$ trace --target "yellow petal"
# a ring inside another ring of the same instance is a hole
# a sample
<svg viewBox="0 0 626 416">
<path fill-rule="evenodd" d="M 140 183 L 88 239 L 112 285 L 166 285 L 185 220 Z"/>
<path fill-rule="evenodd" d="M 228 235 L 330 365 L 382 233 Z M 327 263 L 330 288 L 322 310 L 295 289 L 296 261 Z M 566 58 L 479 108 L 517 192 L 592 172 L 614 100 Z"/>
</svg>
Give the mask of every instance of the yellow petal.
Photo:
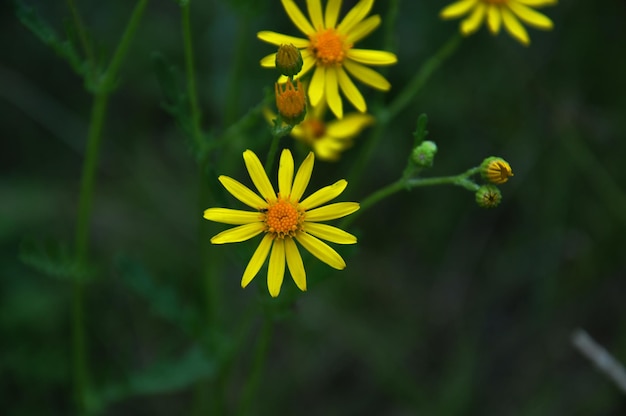
<svg viewBox="0 0 626 416">
<path fill-rule="evenodd" d="M 370 11 L 374 2 L 373 0 L 361 0 L 352 8 L 344 18 L 337 28 L 338 32 L 345 34 L 349 34 L 354 26 L 361 22 Z"/>
<path fill-rule="evenodd" d="M 321 239 L 339 244 L 354 244 L 357 242 L 357 238 L 351 234 L 344 231 L 336 227 L 325 224 L 305 222 L 304 226 L 305 232 Z"/>
<path fill-rule="evenodd" d="M 505 8 L 501 9 L 503 21 L 505 29 L 516 39 L 525 46 L 527 46 L 531 43 L 527 32 L 518 20 L 512 13 L 512 12 Z"/>
<path fill-rule="evenodd" d="M 275 67 L 276 53 L 273 53 L 266 56 L 261 59 L 260 64 L 262 67 L 269 68 L 273 68 Z"/>
<path fill-rule="evenodd" d="M 336 25 L 342 2 L 341 0 L 329 0 L 326 7 L 325 18 L 325 28 L 334 28 Z"/>
<path fill-rule="evenodd" d="M 295 243 L 292 238 L 287 238 L 284 240 L 285 246 L 285 254 L 288 267 L 291 275 L 298 288 L 302 291 L 307 291 L 306 282 L 306 274 L 301 256 Z"/>
<path fill-rule="evenodd" d="M 356 211 L 360 208 L 359 203 L 353 202 L 339 202 L 311 210 L 306 212 L 305 220 L 311 222 L 315 222 L 331 220 L 346 216 Z"/>
<path fill-rule="evenodd" d="M 445 7 L 440 13 L 440 18 L 445 19 L 453 19 L 458 18 L 464 15 L 473 7 L 477 4 L 478 0 L 462 0 L 451 4 Z"/>
<path fill-rule="evenodd" d="M 291 153 L 288 149 L 284 149 L 281 154 L 279 165 L 278 174 L 279 192 L 282 197 L 286 198 L 290 195 L 294 172 L 294 163 L 293 158 Z"/>
<path fill-rule="evenodd" d="M 279 46 L 283 44 L 293 44 L 297 48 L 307 48 L 311 42 L 307 39 L 301 38 L 278 33 L 271 31 L 262 31 L 257 33 L 257 38 L 261 40 L 274 45 Z"/>
<path fill-rule="evenodd" d="M 300 205 L 303 209 L 307 210 L 315 208 L 335 198 L 342 193 L 345 189 L 347 185 L 347 181 L 343 179 L 331 185 L 322 188 L 315 192 L 300 203 Z"/>
<path fill-rule="evenodd" d="M 272 235 L 268 233 L 264 237 L 255 251 L 248 264 L 244 272 L 241 283 L 242 288 L 245 288 L 256 275 L 265 262 L 270 249 L 272 245 L 273 239 Z"/>
<path fill-rule="evenodd" d="M 264 222 L 256 222 L 238 226 L 222 232 L 213 237 L 210 241 L 214 244 L 220 244 L 240 242 L 245 241 L 259 234 L 264 231 L 265 226 Z"/>
<path fill-rule="evenodd" d="M 479 28 L 482 23 L 486 13 L 486 5 L 483 3 L 479 3 L 474 9 L 474 10 L 470 16 L 461 22 L 461 31 L 463 35 L 468 35 L 474 32 Z"/>
<path fill-rule="evenodd" d="M 343 93 L 354 106 L 357 110 L 364 113 L 367 109 L 366 103 L 362 95 L 358 89 L 354 84 L 343 68 L 339 67 L 338 66 L 337 71 L 339 85 Z"/>
<path fill-rule="evenodd" d="M 325 87 L 326 75 L 326 68 L 323 66 L 317 66 L 315 70 L 311 79 L 308 91 L 309 101 L 312 106 L 317 106 L 321 100 L 323 96 Z"/>
<path fill-rule="evenodd" d="M 314 163 L 314 154 L 310 152 L 302 163 L 297 172 L 295 177 L 290 197 L 291 201 L 295 202 L 299 201 L 308 185 L 311 176 Z"/>
<path fill-rule="evenodd" d="M 301 32 L 307 35 L 315 33 L 315 29 L 313 27 L 300 10 L 293 0 L 281 0 L 286 12 L 292 21 Z"/>
<path fill-rule="evenodd" d="M 388 91 L 391 87 L 390 83 L 381 75 L 375 71 L 354 61 L 349 60 L 345 60 L 343 64 L 346 70 L 357 79 L 365 84 L 382 91 Z"/>
<path fill-rule="evenodd" d="M 380 25 L 381 19 L 379 15 L 375 15 L 369 17 L 356 25 L 348 34 L 346 40 L 353 44 L 366 37 Z"/>
<path fill-rule="evenodd" d="M 492 34 L 498 34 L 500 29 L 501 23 L 501 16 L 500 7 L 496 5 L 491 4 L 488 9 L 487 20 L 488 26 Z"/>
<path fill-rule="evenodd" d="M 339 94 L 339 86 L 337 76 L 337 69 L 334 67 L 328 67 L 326 70 L 325 88 L 326 100 L 330 109 L 337 118 L 341 119 L 343 116 L 343 106 L 341 98 Z"/>
<path fill-rule="evenodd" d="M 397 59 L 396 55 L 390 52 L 376 50 L 356 49 L 350 49 L 347 54 L 348 58 L 366 65 L 372 65 L 379 66 L 390 65 L 396 63 Z"/>
<path fill-rule="evenodd" d="M 268 203 L 247 187 L 236 180 L 227 176 L 221 175 L 218 179 L 227 190 L 231 194 L 240 201 L 249 206 L 257 210 L 268 207 Z"/>
<path fill-rule="evenodd" d="M 311 22 L 315 31 L 320 31 L 324 26 L 322 11 L 321 0 L 307 0 L 307 7 L 309 15 L 311 19 Z"/>
<path fill-rule="evenodd" d="M 510 1 L 508 5 L 512 12 L 516 14 L 519 18 L 528 24 L 539 29 L 545 30 L 549 30 L 553 28 L 553 23 L 549 18 L 542 14 L 520 3 L 514 1 Z"/>
<path fill-rule="evenodd" d="M 345 268 L 346 264 L 340 255 L 333 249 L 325 243 L 305 232 L 297 234 L 296 240 L 307 250 L 316 257 L 323 262 L 336 269 L 341 270 Z"/>
<path fill-rule="evenodd" d="M 366 127 L 374 123 L 375 120 L 373 116 L 366 114 L 351 113 L 346 115 L 343 119 L 334 121 L 328 123 L 326 131 L 327 135 L 340 139 L 346 139 L 351 138 L 357 134 Z"/>
<path fill-rule="evenodd" d="M 272 247 L 269 262 L 267 282 L 269 292 L 272 297 L 276 297 L 279 295 L 284 276 L 285 268 L 285 250 L 284 239 L 276 238 Z"/>
<path fill-rule="evenodd" d="M 266 200 L 271 201 L 276 201 L 276 195 L 262 164 L 254 152 L 250 150 L 246 150 L 243 154 L 246 167 L 251 178 L 257 189 Z"/>
<path fill-rule="evenodd" d="M 239 225 L 260 221 L 260 216 L 259 212 L 254 212 L 222 208 L 209 208 L 204 211 L 204 218 L 211 221 L 228 224 Z"/>
</svg>

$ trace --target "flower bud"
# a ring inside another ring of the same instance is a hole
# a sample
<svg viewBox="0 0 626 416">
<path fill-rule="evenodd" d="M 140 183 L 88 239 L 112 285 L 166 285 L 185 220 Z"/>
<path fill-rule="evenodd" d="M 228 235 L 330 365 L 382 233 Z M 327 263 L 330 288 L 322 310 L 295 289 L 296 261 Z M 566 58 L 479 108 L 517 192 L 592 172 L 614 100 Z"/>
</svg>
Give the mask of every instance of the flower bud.
<svg viewBox="0 0 626 416">
<path fill-rule="evenodd" d="M 282 75 L 292 77 L 299 73 L 303 65 L 303 61 L 300 50 L 292 44 L 281 44 L 277 52 L 275 61 L 276 67 Z"/>
<path fill-rule="evenodd" d="M 501 191 L 494 185 L 489 184 L 481 186 L 477 191 L 475 195 L 476 201 L 479 206 L 483 208 L 494 208 L 498 206 L 502 199 Z"/>
<path fill-rule="evenodd" d="M 284 122 L 293 126 L 301 122 L 304 118 L 306 114 L 306 101 L 304 88 L 299 80 L 296 81 L 296 85 L 295 88 L 291 80 L 287 80 L 286 84 L 282 85 L 278 83 L 275 84 L 275 92 L 277 109 Z"/>
<path fill-rule="evenodd" d="M 431 141 L 423 141 L 421 144 L 414 148 L 411 155 L 411 159 L 414 164 L 421 167 L 427 168 L 432 167 L 435 156 L 437 152 L 437 147 L 435 143 Z"/>
<path fill-rule="evenodd" d="M 492 183 L 497 184 L 502 184 L 508 181 L 509 177 L 514 176 L 511 168 L 508 162 L 501 158 L 497 157 L 490 157 L 485 159 L 482 163 L 480 167 L 481 176 L 486 180 Z"/>
</svg>

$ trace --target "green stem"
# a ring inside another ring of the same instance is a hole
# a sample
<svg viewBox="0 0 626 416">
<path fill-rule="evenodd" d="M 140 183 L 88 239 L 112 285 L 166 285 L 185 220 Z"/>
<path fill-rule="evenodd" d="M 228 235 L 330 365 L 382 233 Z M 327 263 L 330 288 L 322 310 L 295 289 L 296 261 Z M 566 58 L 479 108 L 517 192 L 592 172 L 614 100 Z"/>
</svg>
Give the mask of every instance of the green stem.
<svg viewBox="0 0 626 416">
<path fill-rule="evenodd" d="M 86 153 L 82 169 L 75 239 L 75 254 L 77 263 L 82 266 L 88 257 L 89 225 L 92 211 L 95 177 L 104 123 L 110 91 L 115 77 L 138 24 L 146 4 L 148 0 L 140 0 L 135 9 L 124 34 L 101 83 L 97 86 L 92 107 L 87 142 Z M 75 280 L 73 284 L 72 301 L 72 344 L 74 391 L 74 397 L 78 415 L 86 412 L 86 396 L 88 385 L 88 374 L 85 331 L 84 298 L 83 282 Z"/>
<path fill-rule="evenodd" d="M 267 357 L 270 343 L 273 331 L 273 323 L 270 317 L 265 316 L 263 322 L 263 324 L 257 345 L 251 372 L 246 381 L 243 391 L 238 414 L 240 416 L 245 416 L 249 414 L 256 394 L 257 393 Z"/>
<path fill-rule="evenodd" d="M 269 172 L 273 165 L 276 155 L 281 137 L 288 133 L 283 134 L 282 129 L 279 133 L 273 129 L 272 132 L 272 139 L 266 162 L 264 166 L 266 172 Z"/>
<path fill-rule="evenodd" d="M 471 176 L 479 172 L 480 168 L 476 167 L 468 170 L 462 174 L 442 177 L 424 178 L 414 178 L 400 179 L 374 192 L 360 202 L 360 210 L 342 220 L 340 228 L 345 228 L 351 225 L 357 217 L 372 206 L 386 198 L 404 189 L 408 190 L 419 187 L 443 185 L 453 185 L 462 187 L 470 191 L 474 192 L 478 190 L 479 186 L 469 178 Z"/>
<path fill-rule="evenodd" d="M 461 40 L 461 36 L 457 33 L 445 43 L 442 46 L 433 56 L 424 63 L 420 69 L 406 86 L 400 92 L 386 109 L 382 110 L 377 115 L 377 123 L 367 142 L 363 147 L 356 162 L 349 176 L 349 181 L 354 189 L 362 175 L 365 168 L 383 135 L 386 127 L 400 112 L 406 108 L 425 84 L 430 77 L 457 48 Z"/>
<path fill-rule="evenodd" d="M 198 102 L 196 82 L 193 47 L 192 40 L 190 16 L 190 5 L 191 1 L 187 1 L 181 7 L 182 11 L 181 16 L 182 22 L 185 62 L 187 82 L 187 91 L 189 99 L 189 103 L 192 120 L 192 137 L 200 154 L 200 160 L 204 159 L 204 144 L 201 126 L 201 111 Z"/>
<path fill-rule="evenodd" d="M 79 39 L 88 64 L 87 73 L 90 80 L 89 84 L 92 85 L 95 80 L 95 67 L 96 63 L 94 57 L 93 50 L 87 36 L 83 21 L 77 8 L 74 0 L 67 0 L 68 6 L 72 15 Z"/>
</svg>

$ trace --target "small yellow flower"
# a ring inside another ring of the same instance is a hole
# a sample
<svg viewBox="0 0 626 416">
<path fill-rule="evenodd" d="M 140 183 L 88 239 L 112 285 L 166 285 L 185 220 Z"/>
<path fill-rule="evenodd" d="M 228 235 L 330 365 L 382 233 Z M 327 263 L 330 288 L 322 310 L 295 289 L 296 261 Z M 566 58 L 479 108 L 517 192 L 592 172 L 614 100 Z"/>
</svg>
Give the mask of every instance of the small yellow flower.
<svg viewBox="0 0 626 416">
<path fill-rule="evenodd" d="M 460 24 L 460 30 L 463 35 L 470 35 L 479 29 L 483 21 L 487 18 L 487 25 L 493 35 L 498 34 L 503 23 L 509 34 L 525 46 L 530 45 L 530 39 L 526 30 L 519 20 L 523 21 L 529 25 L 542 30 L 550 30 L 554 27 L 552 21 L 544 15 L 532 9 L 531 7 L 542 7 L 557 4 L 558 0 L 460 0 L 443 8 L 440 14 L 442 19 L 454 19 L 469 14 Z"/>
<path fill-rule="evenodd" d="M 210 241 L 214 244 L 220 244 L 246 241 L 262 233 L 264 236 L 249 262 L 243 274 L 241 285 L 245 288 L 256 275 L 269 256 L 269 264 L 267 280 L 269 292 L 272 297 L 279 296 L 286 265 L 299 290 L 306 291 L 306 275 L 302 259 L 295 241 L 324 263 L 338 270 L 344 269 L 346 265 L 342 257 L 332 248 L 318 238 L 338 244 L 353 244 L 357 242 L 356 237 L 338 228 L 318 222 L 341 218 L 358 210 L 360 205 L 355 202 L 342 202 L 321 206 L 341 194 L 347 185 L 347 181 L 340 180 L 313 193 L 306 198 L 302 198 L 311 176 L 315 157 L 311 151 L 294 176 L 294 162 L 290 151 L 286 149 L 281 154 L 278 172 L 278 195 L 275 191 L 258 157 L 251 150 L 246 150 L 243 154 L 245 164 L 252 181 L 259 192 L 260 196 L 236 180 L 226 176 L 220 176 L 219 181 L 235 197 L 256 211 L 246 211 L 223 208 L 210 208 L 204 211 L 204 219 L 238 226 L 215 235 Z"/>
<path fill-rule="evenodd" d="M 482 177 L 492 183 L 497 184 L 503 184 L 507 182 L 509 178 L 514 175 L 510 166 L 508 162 L 501 158 L 497 157 L 489 157 L 483 161 L 480 167 L 481 175 Z"/>
<path fill-rule="evenodd" d="M 317 107 L 324 99 L 337 118 L 343 118 L 343 104 L 338 90 L 361 112 L 365 112 L 367 108 L 364 98 L 348 75 L 348 73 L 363 83 L 379 90 L 386 91 L 390 90 L 390 84 L 384 77 L 365 65 L 383 66 L 396 63 L 398 58 L 391 52 L 353 48 L 354 44 L 367 36 L 381 24 L 381 17 L 376 15 L 365 18 L 373 6 L 374 0 L 360 0 L 347 14 L 340 23 L 337 24 L 342 0 L 328 0 L 323 14 L 321 0 L 307 0 L 307 9 L 311 20 L 307 19 L 293 0 L 281 0 L 286 12 L 296 26 L 307 38 L 300 38 L 263 30 L 257 34 L 259 39 L 275 45 L 292 44 L 301 49 L 304 65 L 298 76 L 303 76 L 315 67 L 308 91 L 310 104 Z M 275 53 L 264 57 L 261 61 L 262 67 L 275 67 Z M 287 79 L 283 76 L 279 80 L 282 84 Z"/>
<path fill-rule="evenodd" d="M 298 124 L 303 120 L 306 113 L 306 99 L 304 89 L 300 81 L 298 79 L 295 88 L 291 80 L 288 80 L 286 84 L 282 85 L 275 83 L 275 94 L 277 110 L 287 124 L 294 125 Z"/>
<path fill-rule="evenodd" d="M 354 112 L 346 114 L 342 119 L 336 119 L 329 121 L 325 121 L 326 105 L 323 103 L 315 107 L 310 107 L 303 121 L 292 129 L 290 133 L 292 137 L 304 143 L 312 148 L 317 158 L 321 160 L 333 162 L 338 161 L 342 152 L 350 148 L 353 144 L 353 140 L 357 136 L 366 128 L 375 122 L 375 118 L 369 114 L 363 114 Z M 267 120 L 271 123 L 275 116 L 271 111 L 264 110 L 264 114 Z"/>
</svg>

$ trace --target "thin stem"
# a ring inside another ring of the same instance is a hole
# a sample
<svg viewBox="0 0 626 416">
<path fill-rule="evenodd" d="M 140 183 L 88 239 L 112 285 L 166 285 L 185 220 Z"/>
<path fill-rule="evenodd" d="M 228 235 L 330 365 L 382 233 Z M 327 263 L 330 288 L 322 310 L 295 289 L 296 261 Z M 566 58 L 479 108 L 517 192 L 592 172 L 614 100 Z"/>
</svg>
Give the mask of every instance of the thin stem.
<svg viewBox="0 0 626 416">
<path fill-rule="evenodd" d="M 187 91 L 189 99 L 189 103 L 192 120 L 192 137 L 197 147 L 198 151 L 202 153 L 204 150 L 204 144 L 201 126 L 201 111 L 198 102 L 196 82 L 193 47 L 192 40 L 190 16 L 190 0 L 181 6 L 182 11 L 181 16 L 183 32 L 183 37 L 185 61 L 187 84 Z"/>
<path fill-rule="evenodd" d="M 282 131 L 278 132 L 272 129 L 272 139 L 269 152 L 264 167 L 266 172 L 269 172 L 273 165 L 277 151 L 280 140 L 285 134 L 282 134 Z"/>
<path fill-rule="evenodd" d="M 367 143 L 363 146 L 359 156 L 355 163 L 349 176 L 349 181 L 352 185 L 352 189 L 355 189 L 360 179 L 365 168 L 383 135 L 386 127 L 401 111 L 407 107 L 436 69 L 438 69 L 445 61 L 457 48 L 460 43 L 461 36 L 457 33 L 445 43 L 442 46 L 432 57 L 425 62 L 408 84 L 395 98 L 388 107 L 380 112 L 377 116 L 377 124 L 371 134 Z"/>
<path fill-rule="evenodd" d="M 470 191 L 474 192 L 478 190 L 479 186 L 469 178 L 480 170 L 479 166 L 468 170 L 462 174 L 442 177 L 424 178 L 414 178 L 400 179 L 374 192 L 360 202 L 360 209 L 356 212 L 343 220 L 339 228 L 349 227 L 357 217 L 372 206 L 386 198 L 404 189 L 409 190 L 418 187 L 445 185 L 453 185 L 462 187 Z"/>
<path fill-rule="evenodd" d="M 81 177 L 75 240 L 75 254 L 77 263 L 81 265 L 86 261 L 88 253 L 90 224 L 92 209 L 95 178 L 104 123 L 110 91 L 115 77 L 147 3 L 147 0 L 140 0 L 135 9 L 101 84 L 97 85 L 91 112 L 86 151 Z M 88 374 L 85 329 L 83 282 L 75 280 L 73 284 L 72 301 L 72 345 L 74 388 L 74 398 L 78 414 L 83 414 L 86 410 L 86 394 L 88 386 Z"/>
<path fill-rule="evenodd" d="M 256 349 L 251 371 L 248 377 L 243 390 L 241 404 L 237 414 L 240 416 L 244 416 L 250 414 L 250 410 L 255 396 L 258 390 L 261 378 L 265 365 L 266 360 L 273 331 L 273 323 L 270 317 L 265 316 L 264 319 Z"/>
</svg>

